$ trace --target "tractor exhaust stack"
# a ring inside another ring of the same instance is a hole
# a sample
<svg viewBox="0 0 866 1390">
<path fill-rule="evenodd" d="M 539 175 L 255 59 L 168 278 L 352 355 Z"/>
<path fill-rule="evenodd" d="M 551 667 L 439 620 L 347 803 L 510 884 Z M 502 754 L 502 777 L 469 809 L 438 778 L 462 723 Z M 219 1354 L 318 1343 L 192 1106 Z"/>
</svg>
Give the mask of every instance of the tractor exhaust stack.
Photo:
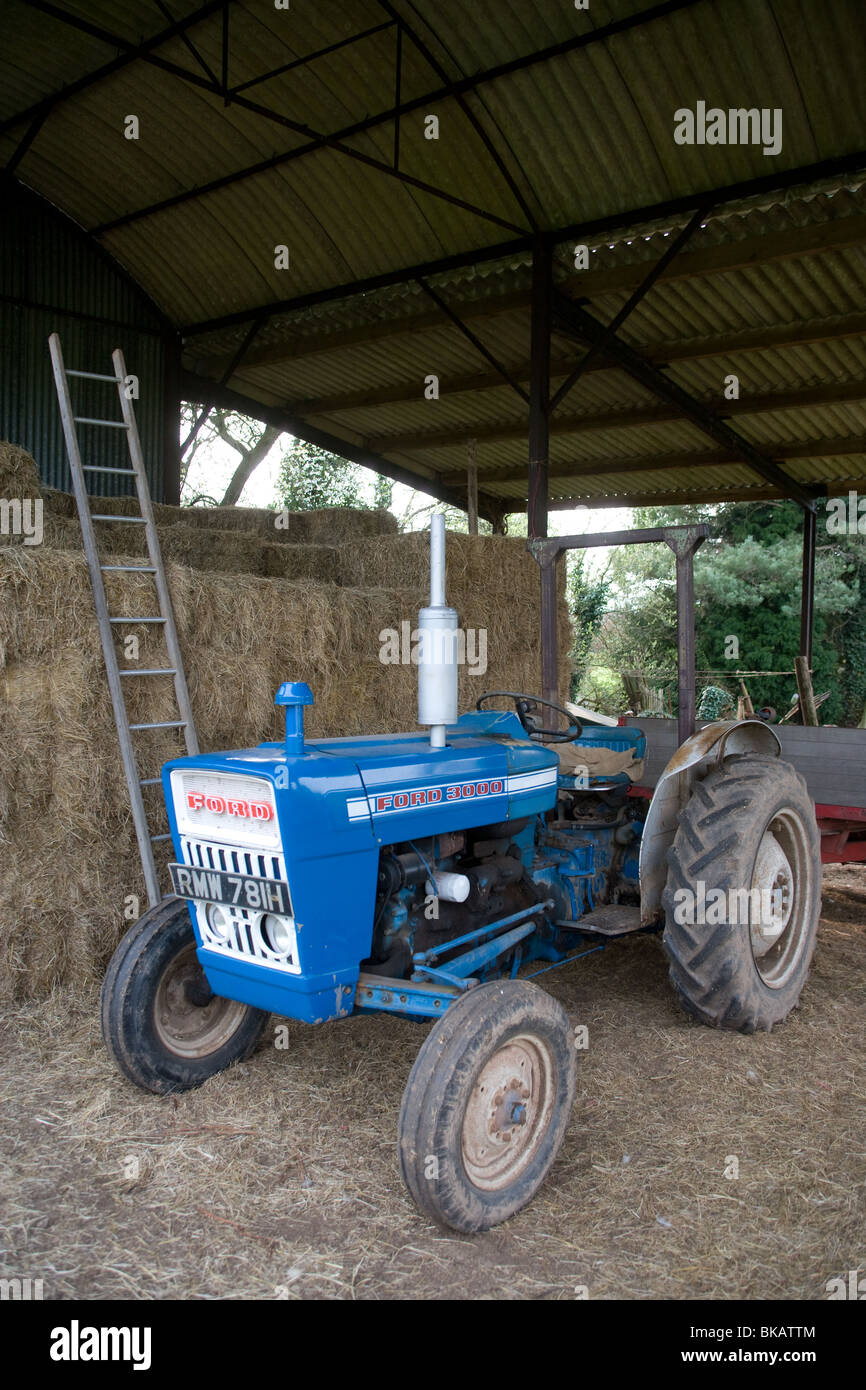
<svg viewBox="0 0 866 1390">
<path fill-rule="evenodd" d="M 418 723 L 430 727 L 430 744 L 432 748 L 444 748 L 447 725 L 455 723 L 458 716 L 458 612 L 445 604 L 445 516 L 438 513 L 431 517 L 430 548 L 430 606 L 421 610 L 419 616 L 418 681 Z"/>
</svg>

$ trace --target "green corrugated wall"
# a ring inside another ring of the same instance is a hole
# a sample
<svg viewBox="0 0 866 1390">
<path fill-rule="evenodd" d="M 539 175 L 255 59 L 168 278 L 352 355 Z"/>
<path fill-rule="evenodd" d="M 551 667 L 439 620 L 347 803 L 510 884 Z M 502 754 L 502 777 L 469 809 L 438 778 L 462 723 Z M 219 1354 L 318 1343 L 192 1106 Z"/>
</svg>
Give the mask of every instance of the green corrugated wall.
<svg viewBox="0 0 866 1390">
<path fill-rule="evenodd" d="M 22 445 L 34 456 L 44 484 L 70 492 L 71 484 L 47 343 L 50 332 L 59 332 L 67 368 L 111 373 L 111 353 L 118 345 L 124 351 L 128 371 L 138 376 L 141 390 L 136 409 L 152 494 L 155 500 L 164 500 L 164 406 L 165 328 L 155 307 L 74 224 L 37 197 L 5 182 L 0 195 L 0 438 Z M 129 466 L 120 431 L 78 426 L 83 462 L 111 466 Z M 70 382 L 76 414 L 120 419 L 119 404 L 114 386 L 74 380 Z M 90 474 L 89 487 L 94 494 L 119 495 L 129 491 L 129 479 Z"/>
</svg>

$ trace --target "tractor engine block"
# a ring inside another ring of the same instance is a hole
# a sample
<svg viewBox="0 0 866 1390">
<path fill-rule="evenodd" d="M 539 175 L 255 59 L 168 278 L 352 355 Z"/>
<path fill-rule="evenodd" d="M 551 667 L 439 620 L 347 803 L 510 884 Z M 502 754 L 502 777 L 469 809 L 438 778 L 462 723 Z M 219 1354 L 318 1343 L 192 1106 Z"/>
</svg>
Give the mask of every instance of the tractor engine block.
<svg viewBox="0 0 866 1390">
<path fill-rule="evenodd" d="M 568 949 L 568 932 L 578 929 L 581 918 L 602 904 L 639 902 L 637 851 L 639 840 L 639 804 L 628 800 L 622 788 L 612 793 L 570 791 L 560 795 L 555 810 L 547 815 L 504 822 L 387 846 L 380 855 L 371 957 L 362 964 L 364 972 L 408 979 L 413 969 L 413 954 L 440 947 L 439 961 L 447 969 L 447 943 L 552 897 L 555 906 L 545 914 L 548 926 L 539 917 L 539 930 L 549 933 L 551 948 Z"/>
</svg>

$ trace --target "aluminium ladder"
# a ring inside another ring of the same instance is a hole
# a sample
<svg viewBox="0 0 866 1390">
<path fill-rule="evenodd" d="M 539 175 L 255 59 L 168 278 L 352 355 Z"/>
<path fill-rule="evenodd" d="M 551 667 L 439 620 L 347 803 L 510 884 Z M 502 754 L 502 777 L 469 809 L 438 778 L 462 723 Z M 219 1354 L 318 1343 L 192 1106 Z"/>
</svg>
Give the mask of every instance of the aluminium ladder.
<svg viewBox="0 0 866 1390">
<path fill-rule="evenodd" d="M 162 899 L 153 850 L 154 843 L 171 838 L 169 834 L 151 834 L 142 787 L 159 784 L 160 777 L 140 777 L 132 734 L 140 730 L 171 727 L 183 731 L 187 752 L 191 757 L 199 752 L 191 706 L 157 532 L 133 403 L 126 390 L 127 375 L 123 352 L 117 348 L 112 355 L 114 374 L 108 375 L 65 368 L 59 336 L 54 332 L 48 340 L 74 491 L 91 582 L 111 698 L 142 867 L 151 908 Z M 173 676 L 179 720 L 130 724 L 124 692 L 124 679 Z M 114 628 L 139 624 L 162 627 L 170 666 L 163 668 L 120 668 L 114 642 Z M 151 574 L 156 591 L 158 613 L 146 616 L 110 615 L 103 574 L 118 572 Z M 93 523 L 104 521 L 144 526 L 149 564 L 102 564 Z M 135 482 L 141 515 L 103 514 L 92 512 L 85 477 L 87 473 L 132 476 Z M 124 430 L 131 464 L 128 469 L 82 463 L 76 425 Z M 122 417 L 121 421 L 74 415 L 69 386 L 70 376 L 117 385 Z"/>
</svg>

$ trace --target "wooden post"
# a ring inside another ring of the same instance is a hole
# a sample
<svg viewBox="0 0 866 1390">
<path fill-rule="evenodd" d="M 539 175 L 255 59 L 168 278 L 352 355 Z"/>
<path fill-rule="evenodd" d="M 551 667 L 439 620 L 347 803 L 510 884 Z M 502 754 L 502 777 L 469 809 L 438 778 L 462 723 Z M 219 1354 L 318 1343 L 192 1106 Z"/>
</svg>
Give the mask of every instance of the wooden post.
<svg viewBox="0 0 866 1390">
<path fill-rule="evenodd" d="M 469 534 L 478 535 L 478 485 L 476 440 L 473 438 L 468 441 L 467 452 L 467 502 L 468 528 Z"/>
<path fill-rule="evenodd" d="M 531 304 L 531 323 L 528 499 L 527 503 L 528 531 L 530 539 L 548 537 L 549 406 L 552 277 L 550 245 L 540 242 L 533 249 Z"/>
<path fill-rule="evenodd" d="M 799 655 L 795 658 L 795 668 L 800 704 L 801 718 L 804 725 L 817 726 L 818 720 L 814 694 L 809 666 L 806 657 Z"/>
</svg>

